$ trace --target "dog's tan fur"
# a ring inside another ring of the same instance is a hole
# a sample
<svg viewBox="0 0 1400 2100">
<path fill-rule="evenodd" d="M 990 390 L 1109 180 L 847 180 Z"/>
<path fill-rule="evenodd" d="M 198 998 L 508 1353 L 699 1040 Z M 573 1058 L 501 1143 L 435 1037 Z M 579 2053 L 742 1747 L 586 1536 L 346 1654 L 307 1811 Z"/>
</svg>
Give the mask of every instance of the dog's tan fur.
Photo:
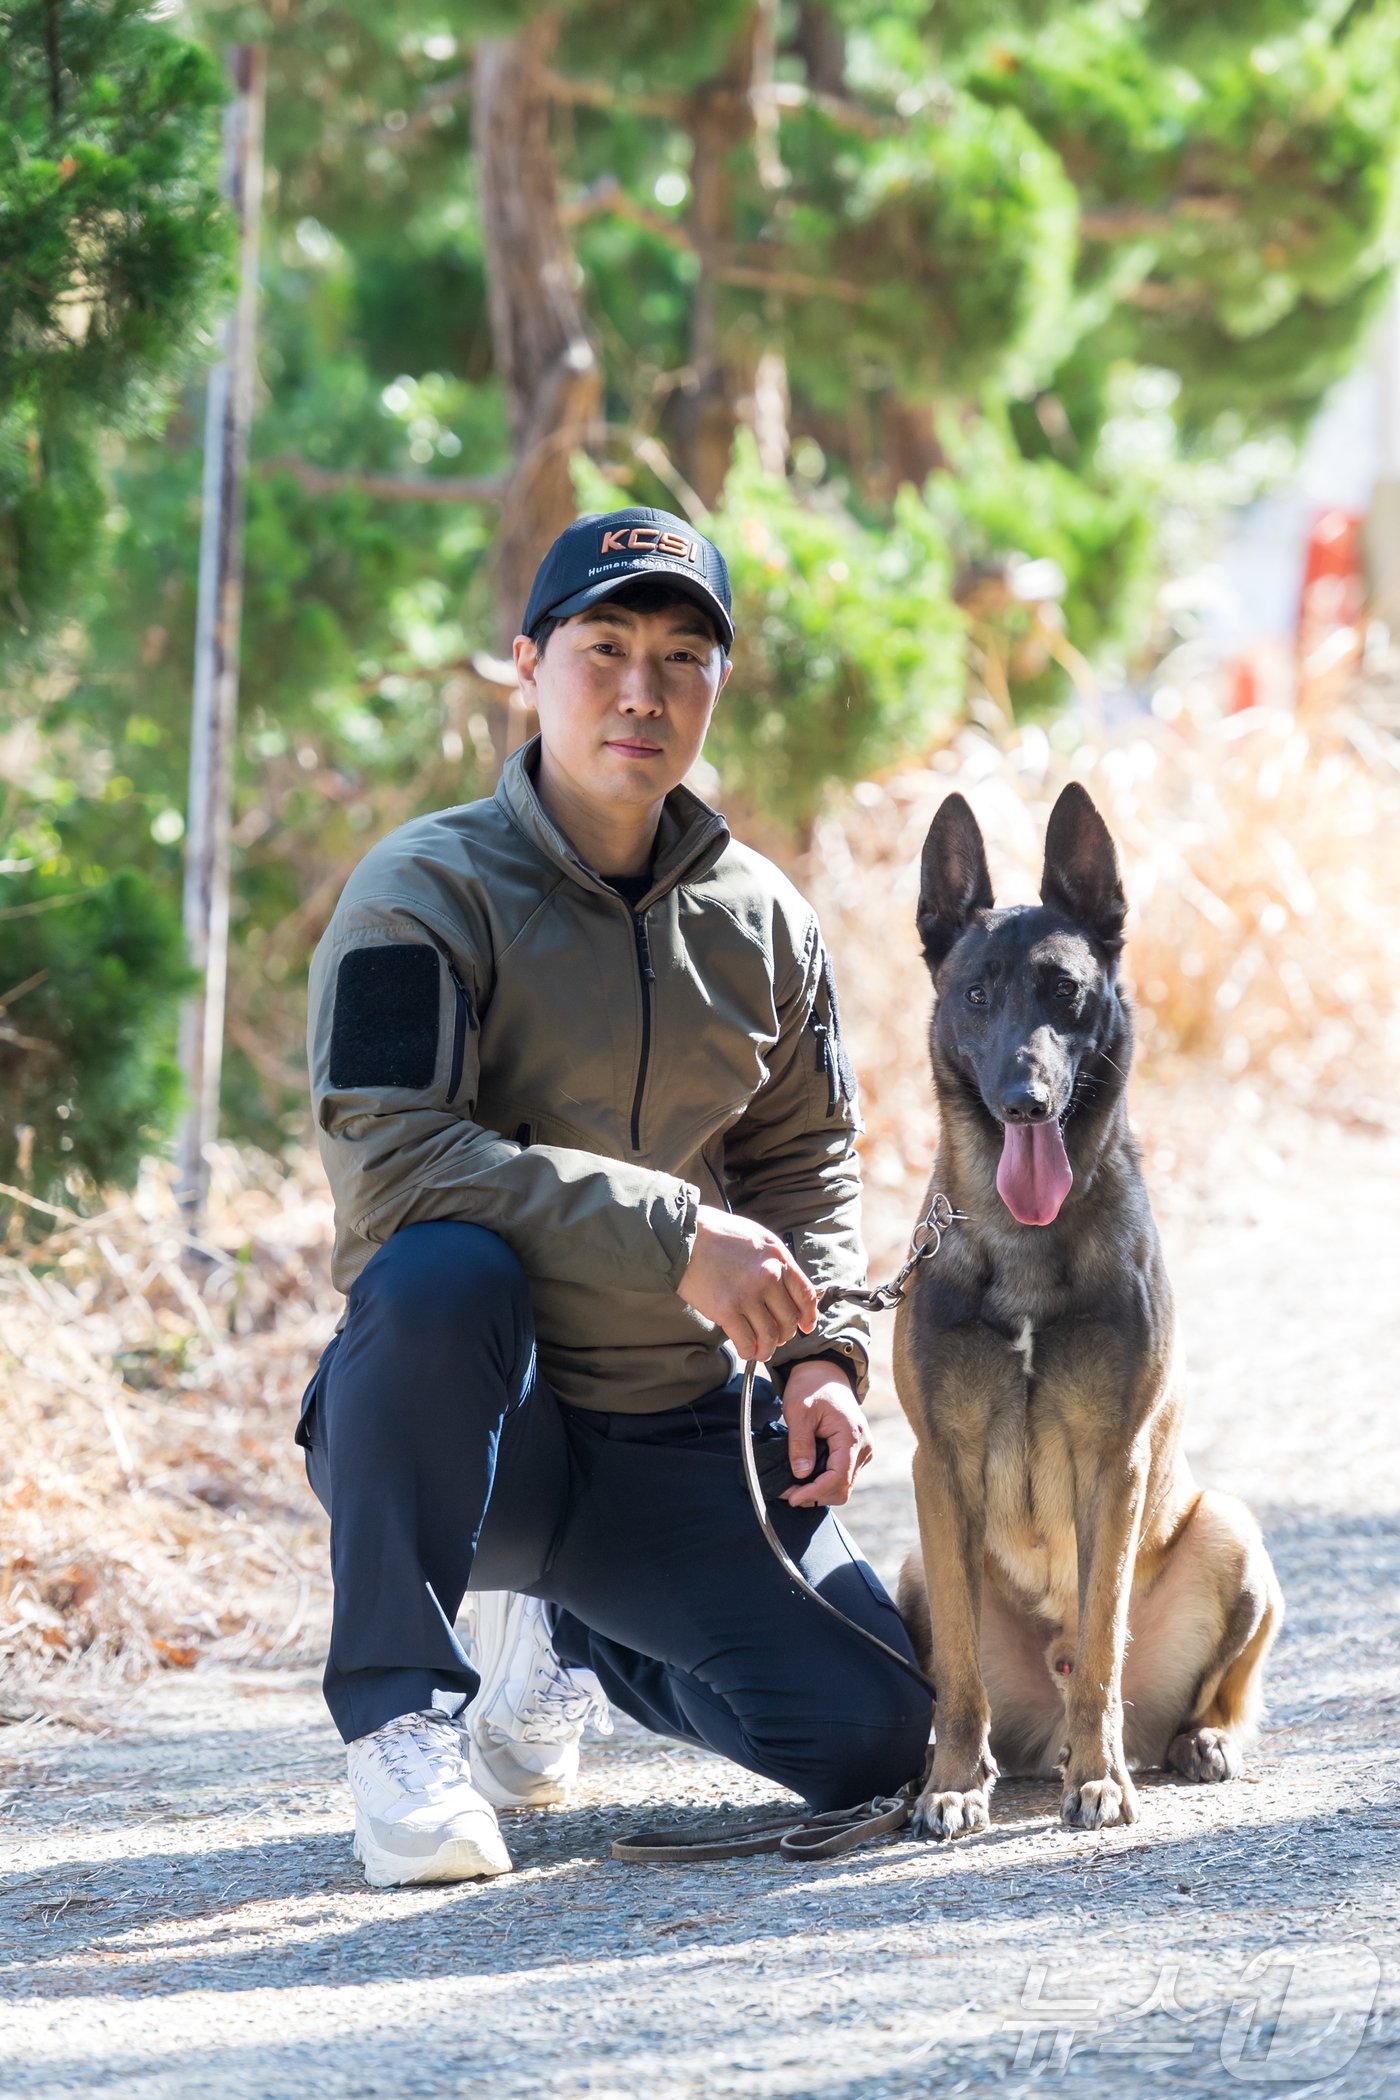
<svg viewBox="0 0 1400 2100">
<path fill-rule="evenodd" d="M 896 1388 L 918 1440 L 914 1474 L 921 1546 L 903 1568 L 898 1600 L 922 1664 L 938 1686 L 935 1758 L 914 1822 L 925 1834 L 947 1838 L 985 1826 L 996 1773 L 1063 1776 L 1063 1819 L 1090 1829 L 1136 1817 L 1131 1770 L 1166 1765 L 1198 1781 L 1235 1777 L 1261 1712 L 1263 1663 L 1282 1619 L 1282 1597 L 1257 1524 L 1242 1502 L 1195 1485 L 1181 1448 L 1182 1396 L 1171 1296 L 1117 1080 L 1087 1080 L 1065 1133 L 1075 1176 L 1073 1199 L 1048 1229 L 1018 1225 L 995 1191 L 996 1132 L 969 1082 L 966 1059 L 935 1017 L 932 1057 L 943 1122 L 932 1184 L 968 1215 L 901 1307 L 895 1338 Z M 1131 1029 L 1113 982 L 1117 948 L 1110 938 L 1107 974 L 1109 1065 L 1126 1075 Z M 959 929 L 946 927 L 929 952 L 940 997 L 950 996 Z M 982 926 L 984 948 L 1012 913 L 993 914 L 983 865 L 984 900 L 969 897 L 965 924 Z"/>
</svg>

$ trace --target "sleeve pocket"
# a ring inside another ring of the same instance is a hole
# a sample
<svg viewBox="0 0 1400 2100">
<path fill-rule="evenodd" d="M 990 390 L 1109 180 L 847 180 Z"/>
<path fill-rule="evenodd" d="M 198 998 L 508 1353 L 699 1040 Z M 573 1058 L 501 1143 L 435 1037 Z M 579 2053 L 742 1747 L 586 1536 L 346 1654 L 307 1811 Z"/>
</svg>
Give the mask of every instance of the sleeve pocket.
<svg viewBox="0 0 1400 2100">
<path fill-rule="evenodd" d="M 858 1093 L 856 1077 L 842 1037 L 835 982 L 830 958 L 823 952 L 820 985 L 807 1026 L 816 1042 L 816 1066 L 826 1085 L 826 1117 L 834 1118 L 844 1103 L 854 1121 L 859 1121 Z"/>
<path fill-rule="evenodd" d="M 398 942 L 350 949 L 342 958 L 337 972 L 328 1076 L 333 1088 L 357 1089 L 385 1087 L 425 1090 L 433 1084 L 438 1050 L 440 965 L 437 950 L 428 944 Z"/>
</svg>

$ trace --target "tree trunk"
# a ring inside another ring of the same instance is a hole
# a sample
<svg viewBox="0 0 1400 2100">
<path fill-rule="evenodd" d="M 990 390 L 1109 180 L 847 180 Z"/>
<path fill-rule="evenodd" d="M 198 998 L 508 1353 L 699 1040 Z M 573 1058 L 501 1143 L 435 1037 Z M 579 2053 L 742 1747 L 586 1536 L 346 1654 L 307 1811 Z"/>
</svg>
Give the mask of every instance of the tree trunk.
<svg viewBox="0 0 1400 2100">
<path fill-rule="evenodd" d="M 843 28 L 827 7 L 812 0 L 800 0 L 793 37 L 794 46 L 802 58 L 813 93 L 839 97 L 845 94 L 845 49 Z"/>
<path fill-rule="evenodd" d="M 549 135 L 550 102 L 544 73 L 557 31 L 556 18 L 546 12 L 512 40 L 486 39 L 477 46 L 473 72 L 473 139 L 478 164 L 495 367 L 504 383 L 514 460 L 502 501 L 496 544 L 497 641 L 506 654 L 518 629 L 535 571 L 551 540 L 577 515 L 568 462 L 572 452 L 596 440 L 602 397 L 600 365 L 577 289 L 574 258 L 564 229 Z"/>
<path fill-rule="evenodd" d="M 689 375 L 675 402 L 668 433 L 686 478 L 708 506 L 720 498 L 739 422 L 755 418 L 755 378 L 763 352 L 757 341 L 743 349 L 721 341 L 718 321 L 719 267 L 732 241 L 732 198 L 728 157 L 746 142 L 755 147 L 760 181 L 776 191 L 784 178 L 777 158 L 776 113 L 764 91 L 772 82 L 775 14 L 774 0 L 758 0 L 721 76 L 699 88 L 691 98 L 687 124 L 693 143 L 688 229 L 701 265 L 690 318 Z M 764 393 L 770 405 L 776 396 L 770 366 Z M 766 446 L 771 456 L 776 444 L 770 436 Z"/>
<path fill-rule="evenodd" d="M 884 446 L 890 497 L 903 483 L 911 483 L 916 490 L 921 490 L 931 474 L 949 463 L 936 435 L 933 403 L 907 400 L 889 393 L 883 400 Z"/>
<path fill-rule="evenodd" d="M 247 466 L 256 366 L 258 255 L 263 179 L 266 54 L 262 46 L 232 46 L 227 59 L 235 90 L 224 115 L 223 189 L 239 232 L 238 293 L 221 329 L 223 351 L 208 380 L 190 760 L 189 810 L 183 896 L 183 922 L 190 959 L 199 979 L 181 1014 L 179 1055 L 188 1103 L 179 1136 L 177 1199 L 190 1236 L 200 1233 L 209 1177 L 208 1147 L 217 1133 L 225 1023 L 229 940 L 231 820 L 243 594 L 243 556 Z"/>
</svg>

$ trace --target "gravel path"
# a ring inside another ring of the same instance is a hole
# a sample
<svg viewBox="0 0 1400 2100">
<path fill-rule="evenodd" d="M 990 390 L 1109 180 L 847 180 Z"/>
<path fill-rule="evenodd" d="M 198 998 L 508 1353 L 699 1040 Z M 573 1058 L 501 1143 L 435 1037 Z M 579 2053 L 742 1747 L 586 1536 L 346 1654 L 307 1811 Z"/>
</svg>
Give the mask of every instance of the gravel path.
<svg viewBox="0 0 1400 2100">
<path fill-rule="evenodd" d="M 342 1755 L 309 1672 L 163 1674 L 84 1726 L 23 1724 L 0 1732 L 0 2093 L 147 2096 L 456 2095 L 482 2082 L 495 2100 L 563 2091 L 604 2100 L 722 2094 L 860 2100 L 961 2093 L 1375 2095 L 1400 2090 L 1399 1777 L 1400 1471 L 1391 1424 L 1400 1340 L 1394 1142 L 1319 1129 L 1281 1150 L 1256 1129 L 1239 1159 L 1176 1180 L 1161 1206 L 1196 1375 L 1191 1447 L 1202 1479 L 1245 1492 L 1263 1517 L 1290 1608 L 1272 1672 L 1272 1716 L 1246 1782 L 1213 1790 L 1149 1780 L 1136 1827 L 1091 1837 L 1058 1829 L 1054 1788 L 1003 1784 L 986 1837 L 937 1852 L 905 1840 L 808 1869 L 766 1859 L 693 1869 L 626 1868 L 608 1860 L 609 1838 L 667 1809 L 696 1814 L 769 1798 L 742 1773 L 621 1724 L 610 1742 L 589 1744 L 580 1806 L 511 1820 L 515 1875 L 493 1884 L 417 1892 L 368 1892 L 350 1856 Z M 885 1388 L 877 1460 L 852 1512 L 853 1527 L 888 1575 L 912 1534 L 907 1436 Z"/>
</svg>

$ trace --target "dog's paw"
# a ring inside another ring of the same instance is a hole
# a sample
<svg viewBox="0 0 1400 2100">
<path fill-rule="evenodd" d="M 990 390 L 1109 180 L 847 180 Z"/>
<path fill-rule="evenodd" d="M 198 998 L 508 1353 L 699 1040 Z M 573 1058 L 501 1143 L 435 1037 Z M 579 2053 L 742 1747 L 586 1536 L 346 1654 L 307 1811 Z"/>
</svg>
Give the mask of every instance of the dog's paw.
<svg viewBox="0 0 1400 2100">
<path fill-rule="evenodd" d="M 915 1837 L 943 1841 L 988 1829 L 990 1820 L 989 1793 L 986 1789 L 937 1792 L 931 1787 L 919 1798 L 911 1818 L 911 1832 Z"/>
<path fill-rule="evenodd" d="M 1061 1820 L 1070 1827 L 1091 1830 L 1136 1821 L 1138 1807 L 1136 1791 L 1125 1769 L 1120 1768 L 1114 1772 L 1076 1782 L 1067 1779 L 1061 1805 Z"/>
<path fill-rule="evenodd" d="M 1173 1740 L 1167 1751 L 1167 1765 L 1189 1780 L 1200 1783 L 1217 1783 L 1238 1777 L 1243 1769 L 1243 1759 L 1239 1746 L 1227 1730 L 1204 1727 L 1181 1733 Z"/>
</svg>

